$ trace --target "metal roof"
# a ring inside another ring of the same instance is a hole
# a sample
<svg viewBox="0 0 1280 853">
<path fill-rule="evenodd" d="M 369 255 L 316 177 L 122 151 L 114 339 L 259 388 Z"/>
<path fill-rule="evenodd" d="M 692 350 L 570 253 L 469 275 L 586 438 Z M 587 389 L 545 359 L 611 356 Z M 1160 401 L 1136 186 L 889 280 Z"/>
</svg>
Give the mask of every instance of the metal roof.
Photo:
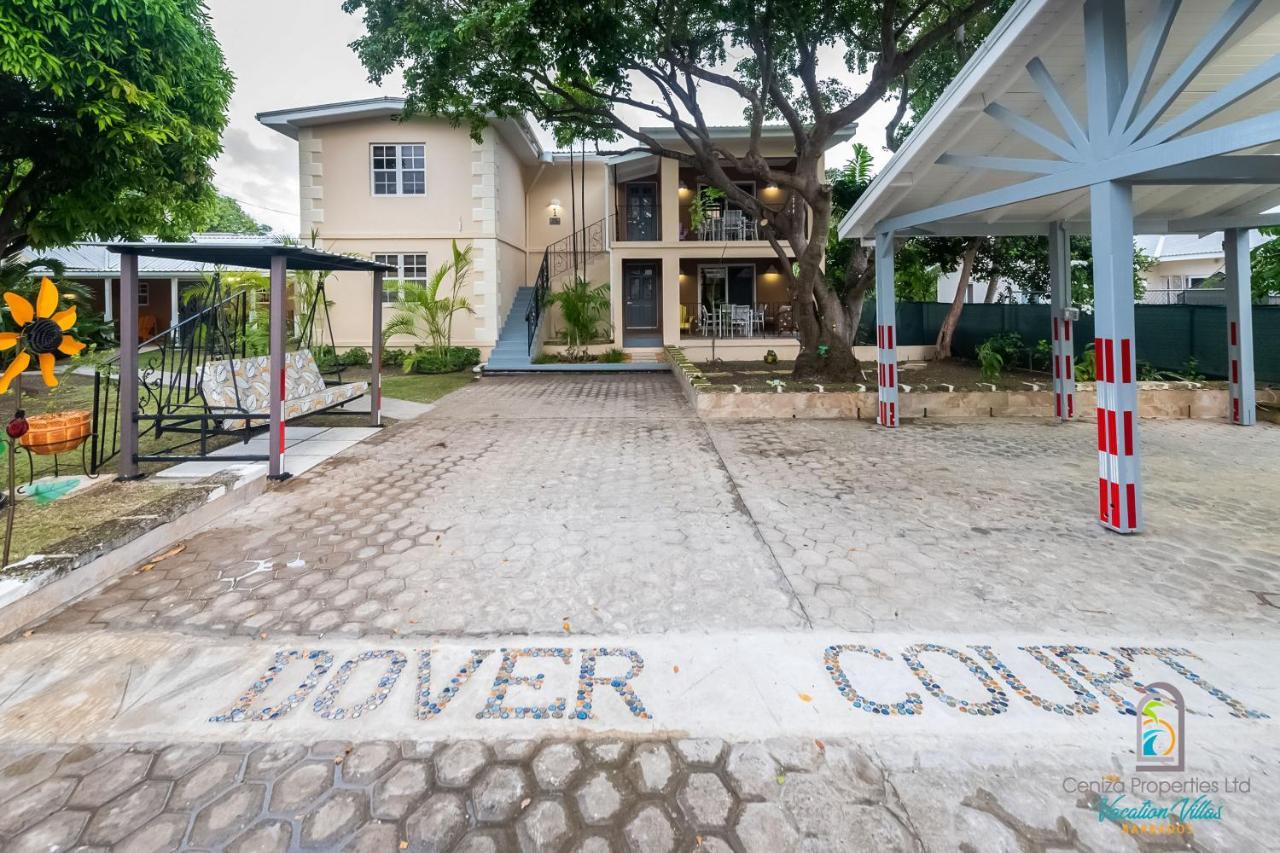
<svg viewBox="0 0 1280 853">
<path fill-rule="evenodd" d="M 30 260 L 46 258 L 60 262 L 65 267 L 65 275 L 70 278 L 98 278 L 119 277 L 119 255 L 109 251 L 105 242 L 84 242 L 62 247 L 23 250 L 24 258 Z M 139 275 L 143 277 L 171 277 L 194 276 L 213 272 L 218 265 L 171 258 L 139 256 Z M 199 243 L 230 243 L 260 245 L 264 242 L 262 236 L 211 232 L 193 235 L 192 240 Z"/>
<path fill-rule="evenodd" d="M 105 247 L 110 251 L 118 254 L 131 253 L 143 257 L 163 258 L 225 266 L 234 266 L 253 269 L 269 269 L 272 258 L 284 256 L 288 270 L 297 270 L 395 272 L 395 267 L 358 257 L 331 253 L 307 247 L 286 245 L 275 242 L 250 243 L 238 241 L 219 243 L 206 242 L 166 243 L 153 242 L 111 243 Z"/>
<path fill-rule="evenodd" d="M 1042 233 L 1048 222 L 1063 221 L 1076 228 L 1089 220 L 1089 189 L 1078 181 L 1052 180 L 1081 165 L 1077 162 L 1045 161 L 1047 148 L 1012 128 L 1030 122 L 1067 144 L 1086 147 L 1087 89 L 1083 3 L 1058 0 L 1019 0 L 999 24 L 840 224 L 843 237 L 869 237 L 881 222 L 905 223 L 937 212 L 936 218 L 902 229 L 898 233 Z M 1280 81 L 1275 78 L 1276 45 L 1280 43 L 1280 0 L 1199 0 L 1179 5 L 1162 43 L 1157 42 L 1148 85 L 1131 87 L 1137 100 L 1125 106 L 1138 125 L 1149 107 L 1169 94 L 1172 99 L 1152 129 L 1156 134 L 1173 129 L 1163 146 L 1196 144 L 1189 139 L 1235 123 L 1250 128 L 1208 154 L 1278 154 Z M 1096 172 L 1093 180 L 1134 180 L 1133 210 L 1139 232 L 1210 231 L 1223 227 L 1264 224 L 1259 215 L 1280 203 L 1280 157 L 1247 161 L 1267 180 L 1229 180 L 1226 163 L 1246 164 L 1245 157 L 1217 156 L 1221 169 L 1194 174 L 1201 165 L 1183 156 L 1178 167 L 1188 180 L 1147 184 L 1139 176 Z M 1154 42 L 1147 29 L 1172 5 L 1165 0 L 1127 0 L 1127 57 L 1135 73 Z M 1001 190 L 1030 181 L 1045 191 L 1035 197 L 1001 203 Z M 979 167 L 974 162 L 995 157 L 1006 163 L 1034 161 L 1040 173 Z M 1211 111 L 1206 106 L 1233 89 L 1245 93 Z M 1045 93 L 1046 76 L 1062 98 L 1055 104 Z M 975 211 L 953 203 L 958 199 L 989 205 Z M 1068 110 L 1079 126 L 1071 129 L 1060 120 Z M 1205 44 L 1221 37 L 1221 45 L 1206 53 Z M 1141 161 L 1142 153 L 1131 148 L 1126 152 Z M 1152 159 L 1150 169 L 1166 165 Z M 1160 149 L 1158 138 L 1147 151 Z"/>
</svg>

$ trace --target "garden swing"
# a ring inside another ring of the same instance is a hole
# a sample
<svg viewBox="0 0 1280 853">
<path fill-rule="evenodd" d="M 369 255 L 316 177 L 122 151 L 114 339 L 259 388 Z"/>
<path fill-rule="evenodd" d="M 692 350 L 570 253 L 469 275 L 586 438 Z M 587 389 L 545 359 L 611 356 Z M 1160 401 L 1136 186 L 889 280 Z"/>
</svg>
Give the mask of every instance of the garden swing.
<svg viewBox="0 0 1280 853">
<path fill-rule="evenodd" d="M 310 346 L 319 332 L 324 337 L 313 346 L 323 354 L 335 352 L 333 326 L 323 281 L 318 282 L 297 326 L 300 349 L 286 353 L 284 269 L 357 270 L 374 272 L 379 286 L 386 265 L 312 250 L 274 245 L 243 247 L 179 244 L 132 244 L 113 248 L 126 256 L 133 252 L 244 267 L 271 268 L 269 344 L 263 348 L 254 305 L 247 290 L 228 291 L 220 273 L 215 273 L 195 312 L 170 329 L 141 343 L 130 359 L 137 367 L 135 389 L 128 388 L 129 373 L 119 356 L 99 370 L 95 390 L 93 470 L 128 448 L 130 459 L 121 463 L 122 470 L 135 471 L 137 463 L 185 461 L 209 455 L 211 438 L 233 435 L 245 444 L 268 427 L 282 424 L 279 437 L 272 430 L 271 455 L 220 451 L 219 461 L 283 460 L 283 424 L 305 416 L 330 411 L 378 420 L 377 394 L 367 411 L 344 411 L 339 408 L 369 393 L 367 381 L 343 382 L 343 365 L 328 359 L 323 372 Z M 179 441 L 160 448 L 167 433 L 183 436 Z M 151 445 L 144 454 L 135 442 L 145 436 Z M 136 423 L 136 433 L 129 435 L 129 422 Z M 268 348 L 272 354 L 250 354 Z"/>
</svg>

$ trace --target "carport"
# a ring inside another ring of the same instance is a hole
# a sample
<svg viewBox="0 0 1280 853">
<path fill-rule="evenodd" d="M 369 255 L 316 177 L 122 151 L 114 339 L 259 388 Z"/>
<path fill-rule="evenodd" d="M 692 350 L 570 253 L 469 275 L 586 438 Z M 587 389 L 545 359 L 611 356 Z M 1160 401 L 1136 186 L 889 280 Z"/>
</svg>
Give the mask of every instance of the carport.
<svg viewBox="0 0 1280 853">
<path fill-rule="evenodd" d="M 841 223 L 839 235 L 875 243 L 879 424 L 899 427 L 894 282 L 894 240 L 911 236 L 1044 235 L 1049 242 L 1055 415 L 1065 421 L 1075 415 L 1069 235 L 1092 237 L 1097 388 L 1099 521 L 1122 534 L 1142 530 L 1142 507 L 1132 275 L 1134 233 L 1224 233 L 1230 396 L 1229 421 L 1244 426 L 1255 422 L 1248 228 L 1280 224 L 1280 214 L 1266 212 L 1280 204 L 1280 112 L 1273 109 L 1280 91 L 1280 0 L 1082 0 L 1024 0 L 1014 6 Z"/>
</svg>

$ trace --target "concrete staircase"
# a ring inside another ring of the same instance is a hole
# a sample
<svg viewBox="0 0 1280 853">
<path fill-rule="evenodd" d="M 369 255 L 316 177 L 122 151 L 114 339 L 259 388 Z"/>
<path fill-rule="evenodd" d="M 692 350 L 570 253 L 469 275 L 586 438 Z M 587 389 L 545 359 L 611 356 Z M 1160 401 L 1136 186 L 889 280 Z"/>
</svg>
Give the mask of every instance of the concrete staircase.
<svg viewBox="0 0 1280 853">
<path fill-rule="evenodd" d="M 534 287 L 522 287 L 517 290 L 515 298 L 505 320 L 494 348 L 485 366 L 485 372 L 523 371 L 532 367 L 528 350 L 527 326 L 525 318 L 533 298 Z"/>
</svg>

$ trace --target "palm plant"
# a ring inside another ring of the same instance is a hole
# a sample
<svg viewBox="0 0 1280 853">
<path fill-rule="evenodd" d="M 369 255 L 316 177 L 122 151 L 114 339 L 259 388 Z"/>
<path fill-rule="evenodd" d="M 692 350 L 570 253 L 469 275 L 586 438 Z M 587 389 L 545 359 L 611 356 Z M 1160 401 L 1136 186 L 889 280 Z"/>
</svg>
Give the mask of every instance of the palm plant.
<svg viewBox="0 0 1280 853">
<path fill-rule="evenodd" d="M 444 358 L 452 343 L 452 317 L 459 312 L 475 313 L 469 301 L 460 293 L 471 265 L 471 246 L 460 250 L 455 242 L 453 246 L 453 258 L 434 271 L 424 284 L 409 282 L 403 283 L 403 297 L 398 309 L 383 329 L 383 344 L 396 334 L 409 335 L 428 343 L 439 357 Z M 452 284 L 447 293 L 442 294 L 442 288 L 452 272 Z"/>
<path fill-rule="evenodd" d="M 583 354 L 583 348 L 598 337 L 600 324 L 609 311 L 610 299 L 608 283 L 593 286 L 586 278 L 576 277 L 560 290 L 547 293 L 545 304 L 559 306 L 561 318 L 566 328 L 566 341 L 569 357 L 576 358 Z"/>
</svg>

